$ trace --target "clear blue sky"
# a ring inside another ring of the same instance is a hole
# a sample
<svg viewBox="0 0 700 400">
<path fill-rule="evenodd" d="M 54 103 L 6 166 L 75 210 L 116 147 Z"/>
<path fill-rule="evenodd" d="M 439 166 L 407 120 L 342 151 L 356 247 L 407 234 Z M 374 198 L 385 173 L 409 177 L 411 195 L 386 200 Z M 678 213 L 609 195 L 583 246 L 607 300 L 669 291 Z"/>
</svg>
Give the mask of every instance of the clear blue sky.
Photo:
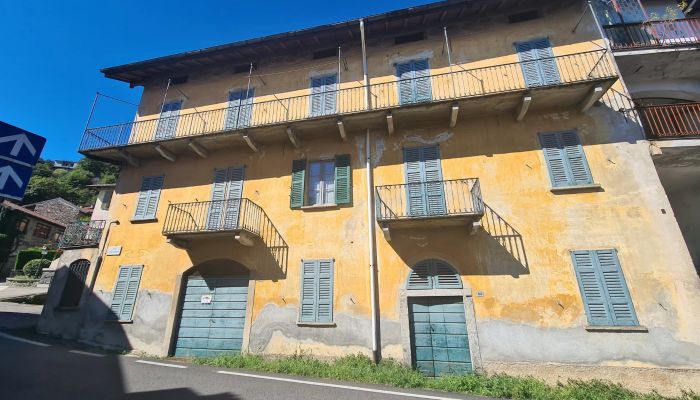
<svg viewBox="0 0 700 400">
<path fill-rule="evenodd" d="M 342 2 L 316 0 L 274 1 L 206 0 L 193 1 L 177 0 L 164 1 L 136 0 L 96 1 L 0 0 L 0 120 L 46 137 L 47 143 L 42 158 L 78 160 L 77 147 L 96 91 L 138 103 L 142 89 L 129 89 L 128 84 L 106 79 L 98 71 L 102 68 L 245 39 L 341 21 L 431 2 L 427 0 L 369 0 Z M 100 102 L 95 122 L 109 124 L 132 120 L 135 107 L 112 102 Z"/>
</svg>

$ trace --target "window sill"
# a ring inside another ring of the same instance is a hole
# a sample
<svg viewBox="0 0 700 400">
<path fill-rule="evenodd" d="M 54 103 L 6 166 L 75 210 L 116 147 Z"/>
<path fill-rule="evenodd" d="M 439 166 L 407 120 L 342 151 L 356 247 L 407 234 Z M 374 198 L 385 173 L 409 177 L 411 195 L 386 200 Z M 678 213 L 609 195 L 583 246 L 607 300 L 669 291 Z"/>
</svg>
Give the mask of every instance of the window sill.
<svg viewBox="0 0 700 400">
<path fill-rule="evenodd" d="M 301 209 L 310 211 L 337 208 L 339 204 L 332 203 L 328 203 L 330 204 L 322 204 L 316 205 L 302 206 Z"/>
<path fill-rule="evenodd" d="M 114 324 L 120 324 L 118 325 L 125 324 L 133 324 L 133 320 L 108 320 L 110 319 L 104 321 L 107 323 Z"/>
<path fill-rule="evenodd" d="M 296 325 L 300 327 L 336 327 L 336 326 L 335 322 L 297 322 Z"/>
<path fill-rule="evenodd" d="M 585 327 L 585 331 L 594 332 L 618 332 L 625 333 L 623 332 L 642 333 L 648 333 L 648 329 L 644 326 L 638 325 L 640 326 L 605 326 L 589 325 Z"/>
<path fill-rule="evenodd" d="M 147 219 L 131 219 L 130 222 L 134 224 L 143 223 L 156 222 L 159 220 L 156 218 L 151 218 Z"/>
<path fill-rule="evenodd" d="M 603 191 L 601 184 L 587 184 L 585 185 L 568 186 L 558 187 L 552 187 L 550 190 L 551 192 L 556 194 L 559 193 L 582 192 L 594 192 Z"/>
</svg>

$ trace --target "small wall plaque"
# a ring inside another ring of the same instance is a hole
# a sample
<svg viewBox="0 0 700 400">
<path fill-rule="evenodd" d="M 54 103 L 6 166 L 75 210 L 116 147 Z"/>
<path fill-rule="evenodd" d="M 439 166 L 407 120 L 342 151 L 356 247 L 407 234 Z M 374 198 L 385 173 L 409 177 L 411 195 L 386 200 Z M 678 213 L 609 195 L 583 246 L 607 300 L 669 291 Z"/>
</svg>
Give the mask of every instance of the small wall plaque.
<svg viewBox="0 0 700 400">
<path fill-rule="evenodd" d="M 107 248 L 106 255 L 109 256 L 117 256 L 121 254 L 122 246 L 111 246 Z"/>
<path fill-rule="evenodd" d="M 211 304 L 212 300 L 212 295 L 202 295 L 201 298 L 201 304 Z"/>
</svg>

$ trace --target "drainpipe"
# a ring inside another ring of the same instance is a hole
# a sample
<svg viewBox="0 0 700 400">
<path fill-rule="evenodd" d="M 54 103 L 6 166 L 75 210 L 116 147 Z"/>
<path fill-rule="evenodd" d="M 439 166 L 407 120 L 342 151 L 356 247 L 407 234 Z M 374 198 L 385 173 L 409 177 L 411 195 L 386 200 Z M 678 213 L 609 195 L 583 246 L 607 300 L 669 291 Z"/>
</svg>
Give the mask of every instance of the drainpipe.
<svg viewBox="0 0 700 400">
<path fill-rule="evenodd" d="M 375 242 L 376 230 L 374 215 L 374 195 L 373 170 L 371 156 L 371 131 L 367 127 L 365 141 L 366 158 L 365 162 L 367 186 L 367 213 L 368 235 L 368 248 L 370 283 L 371 326 L 372 344 L 372 361 L 377 364 L 381 358 L 381 351 L 379 347 L 380 335 L 377 310 L 378 306 L 377 289 L 376 291 L 377 281 L 376 256 Z M 365 104 L 368 111 L 371 107 L 371 97 L 369 89 L 369 84 L 364 25 L 363 19 L 360 19 L 360 25 L 363 65 L 363 74 L 366 100 Z"/>
</svg>

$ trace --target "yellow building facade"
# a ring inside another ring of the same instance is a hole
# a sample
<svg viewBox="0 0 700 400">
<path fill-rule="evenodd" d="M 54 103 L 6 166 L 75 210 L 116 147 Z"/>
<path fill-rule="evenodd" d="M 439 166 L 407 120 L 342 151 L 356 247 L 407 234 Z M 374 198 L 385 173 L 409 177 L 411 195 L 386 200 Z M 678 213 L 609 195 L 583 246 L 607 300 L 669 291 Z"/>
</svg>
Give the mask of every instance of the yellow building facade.
<svg viewBox="0 0 700 400">
<path fill-rule="evenodd" d="M 207 356 L 225 351 L 329 357 L 358 353 L 400 360 L 430 375 L 476 371 L 550 375 L 554 364 L 566 366 L 561 374 L 595 377 L 608 373 L 656 374 L 666 369 L 696 370 L 700 365 L 700 283 L 637 122 L 616 111 L 616 94 L 626 91 L 586 2 L 540 4 L 537 12 L 504 14 L 467 2 L 433 4 L 363 19 L 350 22 L 214 48 L 176 56 L 107 69 L 106 76 L 145 87 L 135 123 L 87 129 L 80 148 L 83 154 L 123 164 L 108 215 L 115 223 L 101 244 L 104 251 L 83 307 L 79 338 L 85 342 L 161 355 Z"/>
</svg>

